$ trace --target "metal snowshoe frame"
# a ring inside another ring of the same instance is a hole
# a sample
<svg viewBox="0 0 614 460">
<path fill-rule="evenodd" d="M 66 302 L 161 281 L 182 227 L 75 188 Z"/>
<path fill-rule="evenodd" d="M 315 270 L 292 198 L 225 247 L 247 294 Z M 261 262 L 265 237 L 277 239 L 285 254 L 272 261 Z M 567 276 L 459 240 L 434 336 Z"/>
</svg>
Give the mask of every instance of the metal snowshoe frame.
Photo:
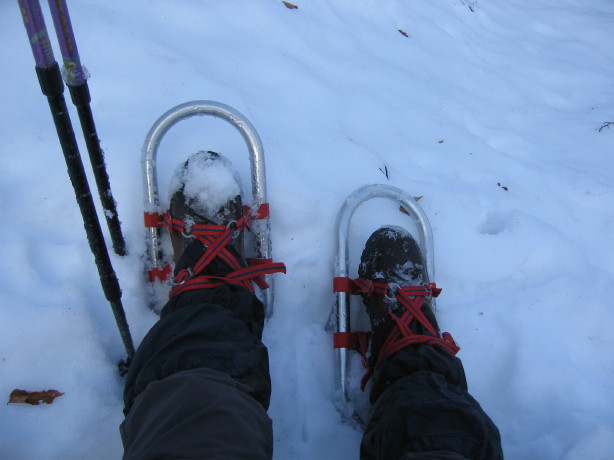
<svg viewBox="0 0 614 460">
<path fill-rule="evenodd" d="M 147 215 L 160 215 L 164 212 L 159 205 L 156 159 L 160 142 L 169 130 L 180 121 L 195 116 L 210 116 L 227 121 L 240 132 L 248 148 L 251 170 L 252 196 L 253 200 L 252 209 L 258 209 L 267 203 L 264 151 L 261 140 L 255 128 L 247 118 L 232 107 L 218 102 L 206 100 L 197 100 L 177 105 L 166 112 L 156 120 L 146 136 L 142 150 L 142 163 L 144 176 L 145 210 L 147 233 L 147 257 L 148 269 L 159 273 L 164 272 L 170 258 L 163 254 L 161 244 L 161 227 L 147 225 Z M 271 259 L 270 219 L 266 218 L 253 220 L 251 227 L 254 245 L 254 259 Z M 273 313 L 273 280 L 271 275 L 263 275 L 270 287 L 262 292 L 267 318 Z"/>
<path fill-rule="evenodd" d="M 409 218 L 414 220 L 417 224 L 418 230 L 418 242 L 427 266 L 427 272 L 430 280 L 434 280 L 434 255 L 432 230 L 426 215 L 417 201 L 402 190 L 392 186 L 376 184 L 363 187 L 352 193 L 346 200 L 338 212 L 335 228 L 335 254 L 334 277 L 349 277 L 349 228 L 352 216 L 358 207 L 365 202 L 374 198 L 386 198 L 397 202 L 409 212 Z M 336 382 L 345 403 L 350 401 L 348 378 L 351 364 L 350 355 L 351 350 L 347 348 L 337 348 L 335 352 L 337 369 Z M 336 333 L 352 333 L 350 321 L 350 294 L 346 292 L 335 292 L 335 307 Z"/>
</svg>

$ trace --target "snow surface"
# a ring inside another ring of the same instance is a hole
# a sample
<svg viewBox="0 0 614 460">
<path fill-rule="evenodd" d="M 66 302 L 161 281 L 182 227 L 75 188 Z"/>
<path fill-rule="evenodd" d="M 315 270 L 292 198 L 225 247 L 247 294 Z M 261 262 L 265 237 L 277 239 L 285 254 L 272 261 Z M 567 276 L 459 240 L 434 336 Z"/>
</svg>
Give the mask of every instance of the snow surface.
<svg viewBox="0 0 614 460">
<path fill-rule="evenodd" d="M 275 259 L 286 262 L 289 274 L 276 277 L 275 315 L 267 322 L 264 339 L 270 351 L 274 395 L 269 413 L 275 425 L 275 459 L 357 459 L 361 431 L 345 421 L 335 407 L 333 351 L 325 325 L 332 303 L 334 224 L 340 206 L 350 193 L 365 184 L 388 183 L 419 197 L 434 229 L 437 284 L 445 289 L 438 302 L 439 324 L 459 342 L 471 392 L 500 427 L 507 459 L 612 459 L 614 455 L 614 310 L 614 126 L 598 129 L 614 119 L 614 4 L 611 0 L 407 1 L 296 0 L 299 9 L 289 9 L 277 0 L 107 2 L 102 0 L 83 0 L 69 4 L 82 60 L 91 74 L 92 105 L 129 251 L 127 258 L 112 255 L 133 337 L 137 344 L 158 317 L 149 310 L 150 293 L 143 275 L 144 232 L 140 150 L 148 129 L 163 112 L 180 103 L 201 98 L 223 102 L 242 112 L 257 128 L 265 149 Z M 66 394 L 48 406 L 7 405 L 0 411 L 1 459 L 105 459 L 121 457 L 122 384 L 115 365 L 125 355 L 108 303 L 104 299 L 47 106 L 36 79 L 33 60 L 16 2 L 0 2 L 2 92 L 0 185 L 1 227 L 0 392 L 7 398 L 13 388 L 36 390 L 54 388 Z M 206 148 L 227 154 L 242 176 L 242 190 L 250 191 L 246 147 L 234 128 L 221 120 L 194 118 L 175 126 L 162 141 L 158 158 L 161 196 L 165 196 L 174 167 L 194 152 Z M 352 271 L 368 235 L 382 224 L 402 225 L 408 219 L 388 200 L 371 200 L 355 213 L 351 233 Z"/>
</svg>

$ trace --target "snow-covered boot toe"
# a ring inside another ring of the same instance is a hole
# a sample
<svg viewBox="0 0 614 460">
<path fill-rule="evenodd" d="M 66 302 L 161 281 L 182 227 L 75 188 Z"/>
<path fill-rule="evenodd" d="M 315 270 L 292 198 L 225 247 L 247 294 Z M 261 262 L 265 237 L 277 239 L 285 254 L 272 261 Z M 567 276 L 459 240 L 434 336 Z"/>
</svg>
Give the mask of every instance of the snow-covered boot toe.
<svg viewBox="0 0 614 460">
<path fill-rule="evenodd" d="M 175 273 L 194 264 L 207 248 L 191 234 L 194 226 L 205 225 L 232 226 L 243 217 L 243 210 L 240 185 L 237 176 L 229 160 L 216 152 L 200 151 L 190 156 L 188 160 L 178 166 L 172 179 L 170 189 L 170 218 L 183 223 L 183 229 L 171 231 L 171 239 L 174 253 Z M 236 236 L 226 247 L 239 260 L 241 265 L 245 265 L 242 255 L 242 234 L 238 231 Z M 230 271 L 229 267 L 220 260 L 214 260 L 209 264 L 208 271 L 223 275 Z"/>
</svg>

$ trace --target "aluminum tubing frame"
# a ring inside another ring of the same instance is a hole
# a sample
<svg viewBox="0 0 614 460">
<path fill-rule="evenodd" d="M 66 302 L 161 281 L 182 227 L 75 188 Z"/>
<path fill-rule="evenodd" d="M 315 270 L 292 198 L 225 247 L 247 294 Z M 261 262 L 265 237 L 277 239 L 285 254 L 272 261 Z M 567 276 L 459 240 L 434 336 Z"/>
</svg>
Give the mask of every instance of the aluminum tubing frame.
<svg viewBox="0 0 614 460">
<path fill-rule="evenodd" d="M 363 203 L 374 198 L 386 198 L 397 201 L 410 212 L 410 216 L 418 223 L 418 241 L 427 265 L 427 270 L 430 280 L 434 280 L 434 255 L 432 229 L 425 213 L 417 202 L 405 192 L 395 187 L 377 184 L 363 187 L 352 193 L 346 200 L 338 213 L 335 228 L 335 258 L 334 277 L 349 277 L 349 247 L 348 238 L 350 221 L 357 208 Z M 345 348 L 337 348 L 336 353 L 337 373 L 336 380 L 344 402 L 350 401 L 347 380 L 350 370 L 349 350 Z M 336 292 L 335 307 L 336 332 L 351 332 L 350 315 L 350 294 L 345 292 Z"/>
<path fill-rule="evenodd" d="M 206 100 L 197 100 L 178 105 L 169 110 L 157 119 L 147 134 L 142 150 L 142 160 L 144 175 L 145 211 L 160 213 L 156 161 L 159 144 L 166 133 L 176 124 L 180 121 L 195 116 L 212 116 L 227 121 L 239 131 L 247 145 L 250 157 L 253 203 L 254 210 L 267 201 L 264 152 L 261 140 L 255 128 L 248 119 L 230 106 L 218 102 Z M 253 220 L 251 228 L 254 239 L 254 257 L 262 259 L 272 259 L 272 254 L 270 232 L 270 219 Z M 161 269 L 165 264 L 162 256 L 160 242 L 160 228 L 147 228 L 148 236 L 147 255 L 151 268 Z M 269 286 L 263 293 L 266 316 L 270 317 L 273 312 L 273 279 L 271 275 L 265 275 L 265 279 Z"/>
</svg>

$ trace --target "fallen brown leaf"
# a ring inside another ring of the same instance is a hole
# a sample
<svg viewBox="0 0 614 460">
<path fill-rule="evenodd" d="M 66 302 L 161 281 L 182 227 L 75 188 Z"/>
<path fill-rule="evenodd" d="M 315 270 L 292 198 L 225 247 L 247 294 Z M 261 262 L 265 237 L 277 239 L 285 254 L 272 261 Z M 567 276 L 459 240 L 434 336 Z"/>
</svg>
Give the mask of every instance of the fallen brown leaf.
<svg viewBox="0 0 614 460">
<path fill-rule="evenodd" d="M 283 4 L 289 9 L 298 9 L 298 6 L 286 1 L 282 1 Z"/>
<path fill-rule="evenodd" d="M 407 215 L 411 215 L 409 211 L 405 208 L 402 206 L 399 207 L 400 212 L 401 212 Z M 413 197 L 413 198 L 416 202 L 421 200 L 424 197 L 422 196 L 416 196 L 418 197 Z"/>
<path fill-rule="evenodd" d="M 10 394 L 8 403 L 21 403 L 33 405 L 38 405 L 42 403 L 52 404 L 55 399 L 56 398 L 65 394 L 53 389 L 34 392 L 18 389 L 14 389 Z"/>
</svg>

